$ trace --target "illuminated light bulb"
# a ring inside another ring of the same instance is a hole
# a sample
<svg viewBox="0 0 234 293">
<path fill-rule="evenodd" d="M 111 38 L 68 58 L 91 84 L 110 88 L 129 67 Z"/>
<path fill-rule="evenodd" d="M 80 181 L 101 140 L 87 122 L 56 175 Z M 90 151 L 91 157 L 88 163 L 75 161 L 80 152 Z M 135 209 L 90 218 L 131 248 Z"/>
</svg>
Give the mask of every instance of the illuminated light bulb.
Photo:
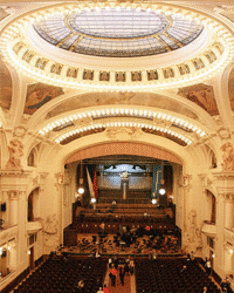
<svg viewBox="0 0 234 293">
<path fill-rule="evenodd" d="M 162 187 L 159 191 L 160 196 L 161 195 L 164 195 L 166 192 L 167 191 L 163 188 Z"/>
<path fill-rule="evenodd" d="M 91 198 L 91 203 L 94 203 L 92 204 L 96 203 L 96 198 Z"/>
<path fill-rule="evenodd" d="M 152 200 L 152 204 L 156 204 L 157 202 L 157 201 L 154 197 Z"/>
<path fill-rule="evenodd" d="M 85 190 L 84 189 L 83 187 L 79 187 L 78 189 L 78 193 L 83 194 Z"/>
</svg>

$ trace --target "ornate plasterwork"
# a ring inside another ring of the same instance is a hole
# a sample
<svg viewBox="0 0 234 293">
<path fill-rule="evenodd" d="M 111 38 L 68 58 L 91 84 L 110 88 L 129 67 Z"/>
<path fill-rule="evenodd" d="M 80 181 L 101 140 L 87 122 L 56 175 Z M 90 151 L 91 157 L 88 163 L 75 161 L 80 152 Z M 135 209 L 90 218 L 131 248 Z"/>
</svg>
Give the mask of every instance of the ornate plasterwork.
<svg viewBox="0 0 234 293">
<path fill-rule="evenodd" d="M 224 192 L 219 194 L 224 198 L 225 198 L 226 201 L 232 203 L 234 203 L 234 191 L 232 192 Z"/>
<path fill-rule="evenodd" d="M 23 146 L 22 142 L 17 139 L 12 139 L 8 148 L 9 149 L 9 153 L 10 157 L 6 165 L 6 169 L 17 170 L 23 170 L 21 164 L 21 158 L 23 155 Z"/>
<path fill-rule="evenodd" d="M 19 200 L 20 196 L 22 193 L 22 191 L 16 190 L 8 190 L 7 193 L 10 200 Z"/>
<path fill-rule="evenodd" d="M 3 230 L 1 230 L 0 237 L 0 245 L 4 244 L 5 243 L 9 240 L 14 238 L 17 239 L 18 231 L 18 226 L 14 226 Z"/>
<path fill-rule="evenodd" d="M 230 133 L 229 129 L 223 127 L 219 129 L 218 132 L 219 135 L 221 139 L 226 139 L 230 138 Z"/>
<path fill-rule="evenodd" d="M 54 85 L 72 88 L 85 88 L 93 90 L 122 90 L 127 91 L 131 90 L 142 91 L 147 91 L 162 88 L 174 88 L 196 83 L 202 79 L 206 79 L 217 73 L 217 68 L 230 62 L 234 53 L 233 46 L 234 39 L 228 28 L 225 25 L 215 18 L 195 10 L 179 7 L 173 4 L 164 4 L 137 2 L 139 3 L 125 3 L 121 4 L 114 2 L 105 3 L 83 2 L 79 3 L 59 4 L 41 8 L 34 11 L 30 11 L 8 24 L 3 31 L 1 37 L 1 50 L 4 57 L 8 62 L 13 64 L 20 69 L 31 78 Z M 158 57 L 157 61 L 154 56 L 147 56 L 146 59 L 135 62 L 125 59 L 133 59 L 131 58 L 114 58 L 113 62 L 107 61 L 108 57 L 86 56 L 77 53 L 77 58 L 71 58 L 73 52 L 63 50 L 49 44 L 40 38 L 32 28 L 32 23 L 52 14 L 69 13 L 75 10 L 89 10 L 106 8 L 108 6 L 111 10 L 121 6 L 124 9 L 148 9 L 151 11 L 160 11 L 165 14 L 172 14 L 172 12 L 186 18 L 188 17 L 204 26 L 204 30 L 197 39 L 196 41 L 180 49 L 180 59 L 178 63 L 178 55 L 171 52 L 162 55 L 163 59 Z M 125 78 L 120 81 L 116 73 L 122 71 Z M 103 80 L 103 72 L 108 72 L 109 76 Z M 85 72 L 93 72 L 87 79 Z M 153 79 L 150 72 L 156 72 Z M 31 43 L 33 43 L 38 48 L 32 48 Z M 213 43 L 208 41 L 212 39 Z M 186 54 L 182 53 L 186 50 Z"/>
<path fill-rule="evenodd" d="M 234 149 L 233 145 L 229 142 L 227 142 L 220 148 L 223 153 L 222 159 L 223 161 L 221 165 L 223 171 L 234 171 Z"/>
<path fill-rule="evenodd" d="M 59 245 L 59 232 L 58 219 L 57 221 L 56 216 L 55 214 L 53 215 L 48 215 L 46 219 L 41 221 L 42 223 L 43 238 L 43 242 L 45 246 L 45 253 L 47 254 L 51 252 L 56 250 L 58 245 Z"/>
<path fill-rule="evenodd" d="M 224 231 L 225 239 L 225 244 L 228 242 L 232 244 L 234 247 L 234 230 L 225 229 Z"/>
<path fill-rule="evenodd" d="M 106 131 L 106 136 L 111 139 L 118 140 L 128 140 L 136 138 L 139 138 L 143 133 L 141 129 L 139 129 L 132 127 L 124 128 L 126 127 L 120 127 L 118 128 L 108 128 Z"/>
<path fill-rule="evenodd" d="M 196 252 L 200 247 L 201 249 L 202 243 L 201 232 L 197 224 L 197 212 L 194 210 L 190 210 L 190 212 L 188 213 L 186 230 L 185 235 L 185 247 L 187 248 L 188 252 Z"/>
</svg>

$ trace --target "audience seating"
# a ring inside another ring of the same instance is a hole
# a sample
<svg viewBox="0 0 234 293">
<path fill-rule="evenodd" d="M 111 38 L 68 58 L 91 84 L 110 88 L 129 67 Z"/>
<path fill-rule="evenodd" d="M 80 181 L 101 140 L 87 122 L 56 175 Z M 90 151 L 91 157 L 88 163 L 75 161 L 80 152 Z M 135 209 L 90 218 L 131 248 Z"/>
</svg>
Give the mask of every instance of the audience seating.
<svg viewBox="0 0 234 293">
<path fill-rule="evenodd" d="M 24 293 L 29 292 L 36 293 L 40 293 L 44 292 L 49 293 L 54 293 L 65 292 L 74 293 L 78 292 L 77 285 L 80 280 L 84 280 L 85 285 L 83 293 L 96 293 L 99 287 L 99 283 L 104 281 L 105 276 L 107 267 L 107 259 L 99 259 L 94 258 L 80 259 L 76 257 L 51 257 L 37 269 L 34 273 L 30 275 L 22 282 L 18 288 L 14 289 L 13 293 Z"/>
<path fill-rule="evenodd" d="M 184 258 L 179 258 L 175 259 L 157 259 L 152 261 L 148 259 L 135 259 L 136 273 L 136 293 L 148 292 L 153 293 L 183 293 L 187 292 L 192 293 L 201 293 L 204 286 L 208 287 L 208 292 L 217 293 L 221 291 L 218 288 L 195 261 L 188 261 Z"/>
</svg>

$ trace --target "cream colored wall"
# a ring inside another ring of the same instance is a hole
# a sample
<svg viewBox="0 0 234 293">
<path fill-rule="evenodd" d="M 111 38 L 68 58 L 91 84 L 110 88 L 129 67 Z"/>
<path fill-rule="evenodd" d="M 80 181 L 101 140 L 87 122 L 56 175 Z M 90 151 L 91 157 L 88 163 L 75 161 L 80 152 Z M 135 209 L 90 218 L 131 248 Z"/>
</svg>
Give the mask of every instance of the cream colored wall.
<svg viewBox="0 0 234 293">
<path fill-rule="evenodd" d="M 227 68 L 223 73 L 208 81 L 214 88 L 221 117 L 211 117 L 196 105 L 181 99 L 173 90 L 169 91 L 163 90 L 159 93 L 181 102 L 198 115 L 201 124 L 211 132 L 208 141 L 201 141 L 197 140 L 195 144 L 184 148 L 162 137 L 154 137 L 148 134 L 143 134 L 137 138 L 129 138 L 118 136 L 118 140 L 108 138 L 105 133 L 96 134 L 74 141 L 65 146 L 55 145 L 50 139 L 50 135 L 40 139 L 35 132 L 43 123 L 45 114 L 56 105 L 74 95 L 80 93 L 86 93 L 86 91 L 66 90 L 65 95 L 53 100 L 50 104 L 50 108 L 43 107 L 30 118 L 26 114 L 22 116 L 26 94 L 27 84 L 34 81 L 19 75 L 14 69 L 10 68 L 13 78 L 14 85 L 13 98 L 13 106 L 9 113 L 1 113 L 7 127 L 0 132 L 1 154 L 1 168 L 0 187 L 1 201 L 7 201 L 7 210 L 2 216 L 9 224 L 17 214 L 17 222 L 4 231 L 0 231 L 0 246 L 6 244 L 13 238 L 15 239 L 14 256 L 11 267 L 14 271 L 8 278 L 2 281 L 0 287 L 4 287 L 28 266 L 27 243 L 27 237 L 28 231 L 37 231 L 37 241 L 35 245 L 35 259 L 53 250 L 62 243 L 63 229 L 71 223 L 71 208 L 77 188 L 75 174 L 77 163 L 73 163 L 69 169 L 68 174 L 64 174 L 64 163 L 69 156 L 82 149 L 104 143 L 109 143 L 120 141 L 146 144 L 167 150 L 178 157 L 183 163 L 183 167 L 173 166 L 175 176 L 173 193 L 175 197 L 174 201 L 177 207 L 176 223 L 182 230 L 182 245 L 187 251 L 196 248 L 195 254 L 204 258 L 209 256 L 209 248 L 207 244 L 207 235 L 201 231 L 203 227 L 203 222 L 210 214 L 210 204 L 207 200 L 204 190 L 209 189 L 215 196 L 217 203 L 217 210 L 216 227 L 209 227 L 216 230 L 213 236 L 215 240 L 215 250 L 214 269 L 222 277 L 228 273 L 233 272 L 233 255 L 227 247 L 227 241 L 234 246 L 234 232 L 230 230 L 231 225 L 229 220 L 233 218 L 233 200 L 229 195 L 234 195 L 234 171 L 228 172 L 223 171 L 221 166 L 223 153 L 220 148 L 225 142 L 230 142 L 234 145 L 233 135 L 234 129 L 233 116 L 228 98 L 227 85 L 227 78 L 231 68 Z M 15 138 L 14 131 L 17 126 L 23 126 L 26 130 L 26 135 L 17 138 L 24 144 L 24 155 L 21 160 L 24 172 L 4 170 L 8 159 L 8 146 L 11 139 Z M 27 200 L 30 193 L 39 186 L 37 215 L 42 219 L 29 229 L 27 221 Z M 196 247 L 197 243 L 189 243 L 185 234 L 192 231 L 188 217 L 192 209 L 196 212 L 196 228 L 200 234 L 202 247 Z M 32 147 L 42 141 L 42 146 L 38 155 L 37 168 L 27 167 L 27 157 Z M 204 144 L 209 145 L 214 151 L 217 158 L 218 169 L 210 169 L 209 156 Z M 51 238 L 46 232 L 47 217 L 55 215 L 53 223 L 57 230 Z M 219 131 L 221 127 L 228 128 L 230 136 L 226 137 L 221 136 Z M 64 176 L 64 181 L 60 181 L 60 175 Z M 65 196 L 65 192 L 69 192 L 69 197 Z M 203 1 L 195 1 L 200 3 L 201 8 Z M 16 210 L 10 212 L 9 207 Z M 193 3 L 186 1 L 186 5 Z M 217 1 L 210 1 L 210 2 L 217 4 Z"/>
</svg>

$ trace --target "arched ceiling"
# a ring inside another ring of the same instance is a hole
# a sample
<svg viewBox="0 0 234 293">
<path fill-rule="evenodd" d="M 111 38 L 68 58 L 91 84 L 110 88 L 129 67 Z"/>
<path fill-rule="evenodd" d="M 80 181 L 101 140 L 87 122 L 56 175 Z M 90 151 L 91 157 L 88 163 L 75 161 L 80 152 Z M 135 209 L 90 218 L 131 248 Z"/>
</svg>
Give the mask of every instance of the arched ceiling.
<svg viewBox="0 0 234 293">
<path fill-rule="evenodd" d="M 167 161 L 182 165 L 182 162 L 180 158 L 167 151 L 153 147 L 149 145 L 145 145 L 141 144 L 128 142 L 126 143 L 118 142 L 120 143 L 111 143 L 99 145 L 94 147 L 90 147 L 77 152 L 73 154 L 66 160 L 65 164 L 67 164 L 76 161 L 80 161 L 84 159 L 100 157 L 103 157 L 111 155 L 118 155 L 123 156 L 121 155 L 137 156 L 155 159 L 155 163 L 157 159 Z"/>
<path fill-rule="evenodd" d="M 217 94 L 219 77 L 226 68 L 231 65 L 234 51 L 234 40 L 232 31 L 225 21 L 213 13 L 187 6 L 183 7 L 181 3 L 143 2 L 132 3 L 111 1 L 98 3 L 90 1 L 59 3 L 30 6 L 28 10 L 21 8 L 19 13 L 6 19 L 1 24 L 0 40 L 1 66 L 4 70 L 0 72 L 4 84 L 1 90 L 3 94 L 0 98 L 1 114 L 2 120 L 0 124 L 7 129 L 8 113 L 13 113 L 18 124 L 13 127 L 24 127 L 32 146 L 41 141 L 61 148 L 80 143 L 85 138 L 89 138 L 96 134 L 100 134 L 110 142 L 120 139 L 136 138 L 151 135 L 153 142 L 156 137 L 172 142 L 184 150 L 207 143 L 214 137 L 218 137 L 221 126 L 222 94 Z M 16 91 L 15 84 L 11 82 L 11 67 L 19 73 L 17 86 L 21 91 Z M 91 41 L 82 52 L 77 48 L 90 37 Z M 233 71 L 230 76 L 229 95 L 232 96 Z M 126 20 L 122 26 L 117 20 L 120 13 Z M 137 17 L 148 24 L 143 26 L 138 24 Z M 109 49 L 105 48 L 107 40 L 113 42 Z M 133 46 L 124 46 L 128 41 L 135 42 Z M 120 25 L 113 35 L 113 28 L 116 24 Z M 92 21 L 99 17 L 96 28 Z M 151 42 L 151 38 L 158 42 L 158 47 Z M 137 54 L 135 48 L 141 48 Z M 123 41 L 122 46 L 116 45 Z"/>
</svg>

